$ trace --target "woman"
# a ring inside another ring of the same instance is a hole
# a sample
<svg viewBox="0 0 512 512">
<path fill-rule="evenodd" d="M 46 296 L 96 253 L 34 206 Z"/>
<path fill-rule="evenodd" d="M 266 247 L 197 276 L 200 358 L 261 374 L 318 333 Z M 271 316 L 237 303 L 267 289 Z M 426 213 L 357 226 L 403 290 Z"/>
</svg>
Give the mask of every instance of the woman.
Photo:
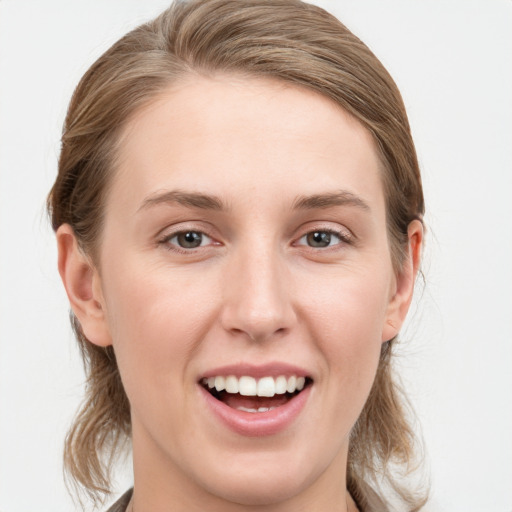
<svg viewBox="0 0 512 512">
<path fill-rule="evenodd" d="M 414 461 L 414 438 L 391 367 L 393 346 L 409 306 L 420 261 L 424 204 L 418 165 L 402 100 L 391 78 L 369 49 L 334 18 L 319 8 L 293 0 L 195 0 L 176 3 L 155 20 L 130 32 L 94 63 L 76 89 L 65 122 L 58 176 L 48 201 L 59 249 L 59 270 L 72 307 L 72 320 L 88 372 L 87 397 L 66 440 L 65 462 L 71 477 L 95 498 L 109 491 L 110 465 L 126 439 L 132 439 L 134 487 L 111 510 L 143 511 L 176 510 L 293 510 L 352 511 L 391 510 L 398 498 L 406 510 L 419 510 L 426 499 L 394 478 L 390 467 L 408 469 Z"/>
</svg>

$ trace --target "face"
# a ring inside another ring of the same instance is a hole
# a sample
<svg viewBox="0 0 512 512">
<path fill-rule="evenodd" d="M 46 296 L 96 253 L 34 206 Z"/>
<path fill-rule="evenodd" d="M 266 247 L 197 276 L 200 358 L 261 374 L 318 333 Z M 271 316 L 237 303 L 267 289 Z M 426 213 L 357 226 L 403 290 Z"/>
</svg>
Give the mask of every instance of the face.
<svg viewBox="0 0 512 512">
<path fill-rule="evenodd" d="M 331 495 L 345 477 L 349 434 L 372 387 L 382 343 L 397 334 L 410 289 L 403 291 L 402 278 L 393 273 L 388 239 L 381 167 L 371 136 L 361 125 L 327 99 L 312 92 L 272 81 L 221 76 L 207 79 L 195 77 L 169 89 L 128 123 L 121 141 L 119 161 L 108 196 L 99 253 L 99 267 L 93 271 L 92 293 L 98 309 L 94 323 L 81 318 L 86 337 L 100 345 L 113 345 L 132 412 L 135 488 L 164 488 L 179 501 L 185 493 L 190 497 L 244 504 L 288 503 L 305 496 Z"/>
</svg>

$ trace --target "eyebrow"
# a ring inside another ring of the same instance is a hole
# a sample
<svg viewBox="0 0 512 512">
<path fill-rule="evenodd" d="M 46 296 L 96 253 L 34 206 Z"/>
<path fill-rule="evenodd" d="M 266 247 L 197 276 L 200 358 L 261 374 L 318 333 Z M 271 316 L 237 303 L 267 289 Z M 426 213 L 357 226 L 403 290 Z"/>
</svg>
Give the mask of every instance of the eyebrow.
<svg viewBox="0 0 512 512">
<path fill-rule="evenodd" d="M 293 209 L 297 210 L 324 209 L 336 206 L 354 206 L 365 211 L 370 211 L 369 205 L 361 198 L 351 192 L 342 190 L 338 192 L 322 194 L 318 194 L 309 196 L 301 196 L 296 199 L 293 206 Z"/>
<path fill-rule="evenodd" d="M 207 210 L 224 211 L 228 209 L 224 202 L 219 198 L 213 195 L 192 192 L 188 192 L 177 190 L 169 191 L 159 192 L 145 198 L 138 211 L 162 204 L 172 205 L 173 204 L 177 204 L 189 207 L 203 209 Z"/>
<path fill-rule="evenodd" d="M 212 195 L 194 192 L 188 192 L 177 190 L 158 192 L 151 195 L 144 199 L 138 211 L 162 204 L 172 205 L 177 204 L 182 205 L 187 207 L 218 211 L 227 211 L 228 207 L 219 197 Z M 340 191 L 338 192 L 312 195 L 308 196 L 299 196 L 294 202 L 292 208 L 294 210 L 326 209 L 335 206 L 354 206 L 366 211 L 370 211 L 368 204 L 356 195 L 348 191 Z"/>
</svg>

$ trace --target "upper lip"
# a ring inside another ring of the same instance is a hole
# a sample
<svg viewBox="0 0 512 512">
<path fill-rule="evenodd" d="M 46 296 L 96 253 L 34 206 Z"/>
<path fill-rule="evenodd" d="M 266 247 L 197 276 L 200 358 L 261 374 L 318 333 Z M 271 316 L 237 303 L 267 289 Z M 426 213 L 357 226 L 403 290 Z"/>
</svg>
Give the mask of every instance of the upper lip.
<svg viewBox="0 0 512 512">
<path fill-rule="evenodd" d="M 256 378 L 285 376 L 288 377 L 293 375 L 299 377 L 310 377 L 310 374 L 304 369 L 297 366 L 282 362 L 271 362 L 266 364 L 258 365 L 247 363 L 232 364 L 218 367 L 207 371 L 200 375 L 199 381 L 205 378 L 220 376 L 234 376 L 238 378 L 245 376 L 250 376 Z"/>
</svg>

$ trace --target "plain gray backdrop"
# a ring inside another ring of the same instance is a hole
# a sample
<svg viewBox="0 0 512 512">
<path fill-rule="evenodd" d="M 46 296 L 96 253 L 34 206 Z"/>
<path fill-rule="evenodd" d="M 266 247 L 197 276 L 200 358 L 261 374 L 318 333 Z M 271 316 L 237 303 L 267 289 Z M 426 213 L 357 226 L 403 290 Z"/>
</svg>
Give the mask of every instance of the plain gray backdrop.
<svg viewBox="0 0 512 512">
<path fill-rule="evenodd" d="M 508 0 L 318 0 L 367 43 L 388 68 L 402 92 L 409 114 L 423 175 L 427 206 L 427 245 L 424 262 L 426 286 L 418 296 L 404 334 L 399 365 L 422 425 L 432 477 L 433 500 L 429 510 L 444 512 L 512 512 L 512 148 L 512 2 Z M 82 395 L 84 377 L 67 318 L 68 304 L 56 270 L 56 247 L 44 211 L 45 197 L 55 177 L 61 126 L 72 90 L 87 67 L 113 42 L 131 28 L 157 14 L 169 3 L 163 0 L 0 0 L 0 512 L 66 512 L 76 509 L 63 484 L 61 460 L 63 437 Z M 130 470 L 125 468 L 119 476 L 118 492 L 130 484 Z"/>
</svg>

